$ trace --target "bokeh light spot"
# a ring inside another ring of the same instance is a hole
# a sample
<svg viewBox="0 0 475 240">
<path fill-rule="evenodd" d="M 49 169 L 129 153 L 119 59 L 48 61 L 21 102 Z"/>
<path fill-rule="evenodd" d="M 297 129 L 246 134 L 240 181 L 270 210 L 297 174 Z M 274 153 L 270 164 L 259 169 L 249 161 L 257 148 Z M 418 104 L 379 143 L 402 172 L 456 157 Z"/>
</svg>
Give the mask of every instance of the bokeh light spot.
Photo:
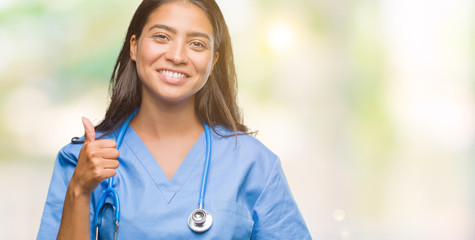
<svg viewBox="0 0 475 240">
<path fill-rule="evenodd" d="M 278 52 L 282 52 L 286 51 L 290 49 L 294 41 L 294 34 L 295 34 L 292 28 L 288 23 L 282 22 L 276 22 L 269 28 L 268 35 L 268 41 L 270 46 L 273 51 Z"/>
<path fill-rule="evenodd" d="M 336 209 L 335 211 L 334 209 L 333 216 L 334 220 L 340 222 L 344 220 L 345 220 L 346 216 L 346 214 L 344 210 L 340 209 Z"/>
</svg>

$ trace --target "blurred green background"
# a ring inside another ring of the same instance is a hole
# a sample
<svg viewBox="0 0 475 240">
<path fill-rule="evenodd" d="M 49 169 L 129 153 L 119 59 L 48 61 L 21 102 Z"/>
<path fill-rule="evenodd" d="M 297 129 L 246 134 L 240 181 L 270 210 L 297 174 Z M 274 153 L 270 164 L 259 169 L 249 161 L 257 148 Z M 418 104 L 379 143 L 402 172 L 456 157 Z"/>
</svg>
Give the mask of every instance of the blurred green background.
<svg viewBox="0 0 475 240">
<path fill-rule="evenodd" d="M 466 240 L 475 238 L 474 176 L 475 96 L 474 66 L 475 60 L 475 3 L 470 0 L 309 0 L 287 1 L 242 0 L 238 1 L 218 0 L 231 32 L 239 80 L 239 101 L 244 113 L 245 121 L 253 130 L 259 130 L 257 137 L 281 158 L 290 185 L 313 237 L 317 239 L 386 239 L 449 239 Z M 75 136 L 83 135 L 80 118 L 85 115 L 96 123 L 101 120 L 108 102 L 108 82 L 129 22 L 140 1 L 136 0 L 16 0 L 1 0 L 0 9 L 0 239 L 35 239 L 56 153 Z"/>
</svg>

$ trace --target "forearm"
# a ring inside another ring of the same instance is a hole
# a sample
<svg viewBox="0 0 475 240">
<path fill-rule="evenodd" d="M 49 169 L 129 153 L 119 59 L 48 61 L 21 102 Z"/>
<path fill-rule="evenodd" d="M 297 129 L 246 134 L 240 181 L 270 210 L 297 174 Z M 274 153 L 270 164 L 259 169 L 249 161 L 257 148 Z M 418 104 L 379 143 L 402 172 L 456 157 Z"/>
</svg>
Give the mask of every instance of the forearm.
<svg viewBox="0 0 475 240">
<path fill-rule="evenodd" d="M 90 239 L 90 194 L 86 194 L 74 188 L 74 184 L 70 183 L 67 190 L 65 199 L 64 204 L 61 223 L 57 238 L 58 240 L 67 239 L 75 239 L 79 240 Z"/>
</svg>

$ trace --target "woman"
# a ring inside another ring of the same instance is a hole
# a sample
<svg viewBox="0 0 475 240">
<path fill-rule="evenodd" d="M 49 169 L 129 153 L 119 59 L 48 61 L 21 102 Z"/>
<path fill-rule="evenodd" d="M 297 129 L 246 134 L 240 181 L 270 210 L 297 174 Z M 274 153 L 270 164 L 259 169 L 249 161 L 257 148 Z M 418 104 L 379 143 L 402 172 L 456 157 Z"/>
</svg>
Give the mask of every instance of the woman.
<svg viewBox="0 0 475 240">
<path fill-rule="evenodd" d="M 84 239 L 97 237 L 103 239 L 284 239 L 310 239 L 308 231 L 290 192 L 278 158 L 257 140 L 249 135 L 249 129 L 243 124 L 236 101 L 236 79 L 229 33 L 219 8 L 213 0 L 182 0 L 176 1 L 144 0 L 136 11 L 131 22 L 111 79 L 112 98 L 104 120 L 95 129 L 88 119 L 83 118 L 85 137 L 64 147 L 58 154 L 37 239 Z M 108 190 L 107 178 L 113 177 L 114 181 L 111 185 L 118 196 Z M 123 143 L 116 139 L 123 134 Z"/>
</svg>

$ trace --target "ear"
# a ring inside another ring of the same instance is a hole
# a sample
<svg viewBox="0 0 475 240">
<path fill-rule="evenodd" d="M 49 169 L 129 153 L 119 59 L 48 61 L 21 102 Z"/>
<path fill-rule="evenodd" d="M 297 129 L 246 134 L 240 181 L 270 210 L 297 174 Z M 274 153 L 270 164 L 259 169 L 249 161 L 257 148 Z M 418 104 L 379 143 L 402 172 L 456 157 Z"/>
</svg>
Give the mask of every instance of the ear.
<svg viewBox="0 0 475 240">
<path fill-rule="evenodd" d="M 137 40 L 136 35 L 132 35 L 130 39 L 130 58 L 134 61 L 136 61 L 137 45 Z"/>
<path fill-rule="evenodd" d="M 210 73 L 211 72 L 212 72 L 214 68 L 214 67 L 217 62 L 219 58 L 219 52 L 216 51 L 214 56 L 212 65 Z"/>
</svg>

